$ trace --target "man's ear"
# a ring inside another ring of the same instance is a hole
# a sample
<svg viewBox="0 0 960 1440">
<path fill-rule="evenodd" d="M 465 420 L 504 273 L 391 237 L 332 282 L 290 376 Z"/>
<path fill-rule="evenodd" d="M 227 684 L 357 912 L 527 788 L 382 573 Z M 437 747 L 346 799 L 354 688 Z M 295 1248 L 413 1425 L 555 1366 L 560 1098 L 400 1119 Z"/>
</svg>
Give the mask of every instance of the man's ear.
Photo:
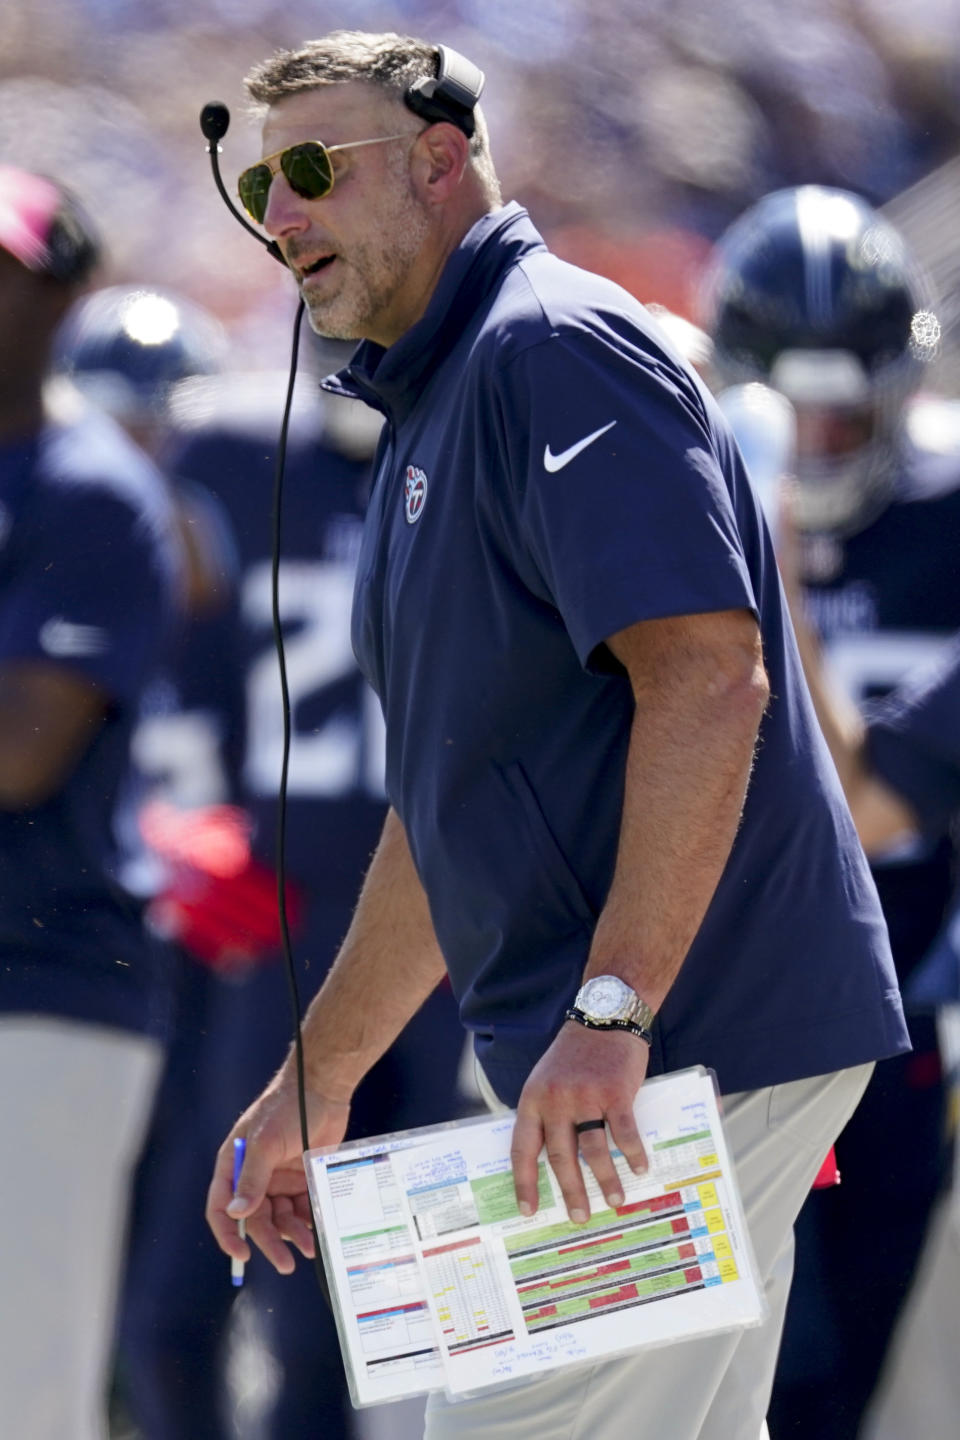
<svg viewBox="0 0 960 1440">
<path fill-rule="evenodd" d="M 430 126 L 418 137 L 413 156 L 413 177 L 421 197 L 429 203 L 437 204 L 446 201 L 459 186 L 469 162 L 469 140 L 459 128 L 448 122 L 439 122 Z"/>
</svg>

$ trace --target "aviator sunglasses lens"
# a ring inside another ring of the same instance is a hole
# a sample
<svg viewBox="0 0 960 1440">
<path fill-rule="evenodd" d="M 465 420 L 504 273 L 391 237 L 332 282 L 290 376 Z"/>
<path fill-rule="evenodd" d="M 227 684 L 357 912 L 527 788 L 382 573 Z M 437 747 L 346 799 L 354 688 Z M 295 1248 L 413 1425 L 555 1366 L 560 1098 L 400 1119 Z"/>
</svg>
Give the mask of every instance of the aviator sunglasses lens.
<svg viewBox="0 0 960 1440">
<path fill-rule="evenodd" d="M 310 141 L 291 146 L 279 155 L 280 168 L 294 192 L 306 199 L 318 199 L 329 193 L 333 186 L 333 172 L 327 152 L 320 142 Z M 268 163 L 262 162 L 243 171 L 238 180 L 238 192 L 244 208 L 259 224 L 264 222 L 273 173 Z"/>
<path fill-rule="evenodd" d="M 314 199 L 323 198 L 333 187 L 333 172 L 328 155 L 322 143 L 311 141 L 295 145 L 284 151 L 280 158 L 281 168 L 292 189 L 303 198 Z"/>
<path fill-rule="evenodd" d="M 238 182 L 239 196 L 244 207 L 257 223 L 262 223 L 265 216 L 269 191 L 273 178 L 269 167 L 265 164 L 258 164 L 244 171 L 240 176 Z"/>
</svg>

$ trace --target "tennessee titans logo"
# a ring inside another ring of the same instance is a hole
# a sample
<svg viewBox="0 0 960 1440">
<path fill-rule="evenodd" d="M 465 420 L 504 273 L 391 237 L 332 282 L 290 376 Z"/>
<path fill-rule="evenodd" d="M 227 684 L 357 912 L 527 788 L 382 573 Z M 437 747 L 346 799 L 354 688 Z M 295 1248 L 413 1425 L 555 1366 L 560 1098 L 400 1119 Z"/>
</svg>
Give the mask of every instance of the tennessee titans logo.
<svg viewBox="0 0 960 1440">
<path fill-rule="evenodd" d="M 405 517 L 408 524 L 413 524 L 419 519 L 424 507 L 428 485 L 427 478 L 424 472 L 417 467 L 407 466 L 405 474 L 404 494 L 405 508 Z"/>
</svg>

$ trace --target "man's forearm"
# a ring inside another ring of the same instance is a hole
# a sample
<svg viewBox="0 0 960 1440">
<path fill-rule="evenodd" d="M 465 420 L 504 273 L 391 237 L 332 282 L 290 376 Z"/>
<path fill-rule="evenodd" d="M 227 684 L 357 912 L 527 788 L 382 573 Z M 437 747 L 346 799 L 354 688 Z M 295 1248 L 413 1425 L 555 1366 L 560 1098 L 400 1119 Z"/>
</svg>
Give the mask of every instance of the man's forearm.
<svg viewBox="0 0 960 1440">
<path fill-rule="evenodd" d="M 611 647 L 629 673 L 637 703 L 627 764 L 620 840 L 614 880 L 597 924 L 586 975 L 613 971 L 630 984 L 655 1010 L 662 1003 L 700 926 L 728 858 L 742 812 L 759 724 L 768 696 L 756 626 L 749 614 L 733 612 L 725 615 L 687 617 L 641 624 L 613 639 Z"/>
<path fill-rule="evenodd" d="M 333 1098 L 348 1100 L 357 1084 L 386 1050 L 442 978 L 446 968 L 435 935 L 425 894 L 414 866 L 402 824 L 391 809 L 361 891 L 354 917 L 333 968 L 307 1011 L 303 1026 L 305 1065 L 310 1085 Z"/>
<path fill-rule="evenodd" d="M 610 972 L 629 983 L 654 1010 L 659 1008 L 685 958 L 725 866 L 740 818 L 759 724 L 768 696 L 756 622 L 740 611 L 642 622 L 610 638 L 608 646 L 630 677 L 636 705 L 626 769 L 618 853 L 612 885 L 595 930 L 584 977 Z M 623 1190 L 604 1134 L 578 1130 L 583 1121 L 604 1121 L 612 1143 L 635 1169 L 646 1167 L 646 1157 L 632 1107 L 647 1073 L 648 1047 L 635 1036 L 585 1029 L 573 1022 L 563 1027 L 526 1082 L 520 1098 L 511 1151 L 518 1203 L 526 1214 L 537 1209 L 537 1157 L 544 1144 L 572 1220 L 584 1221 L 590 1211 L 580 1160 L 585 1158 L 609 1206 L 623 1204 Z"/>
<path fill-rule="evenodd" d="M 98 686 L 61 665 L 34 661 L 5 662 L 0 667 L 0 810 L 19 811 L 39 807 L 60 790 L 103 724 L 109 699 Z"/>
</svg>

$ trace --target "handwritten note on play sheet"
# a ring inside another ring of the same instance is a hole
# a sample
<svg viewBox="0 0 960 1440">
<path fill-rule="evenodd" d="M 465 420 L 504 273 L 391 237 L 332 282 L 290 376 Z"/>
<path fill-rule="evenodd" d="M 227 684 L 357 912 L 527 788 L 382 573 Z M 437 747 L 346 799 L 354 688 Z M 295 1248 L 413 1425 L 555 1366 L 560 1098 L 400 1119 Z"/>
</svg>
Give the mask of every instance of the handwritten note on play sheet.
<svg viewBox="0 0 960 1440">
<path fill-rule="evenodd" d="M 341 1338 L 355 1404 L 365 1405 L 441 1387 L 455 1396 L 638 1348 L 761 1322 L 764 1308 L 717 1109 L 712 1076 L 697 1068 L 648 1082 L 638 1096 L 637 1115 L 650 1163 L 648 1174 L 639 1178 L 617 1157 L 625 1200 L 614 1212 L 587 1171 L 592 1218 L 584 1225 L 571 1225 L 549 1166 L 540 1163 L 540 1209 L 526 1220 L 516 1209 L 509 1159 L 513 1114 L 422 1130 L 328 1153 L 309 1152 L 307 1169 L 332 1286 L 337 1292 Z"/>
</svg>

